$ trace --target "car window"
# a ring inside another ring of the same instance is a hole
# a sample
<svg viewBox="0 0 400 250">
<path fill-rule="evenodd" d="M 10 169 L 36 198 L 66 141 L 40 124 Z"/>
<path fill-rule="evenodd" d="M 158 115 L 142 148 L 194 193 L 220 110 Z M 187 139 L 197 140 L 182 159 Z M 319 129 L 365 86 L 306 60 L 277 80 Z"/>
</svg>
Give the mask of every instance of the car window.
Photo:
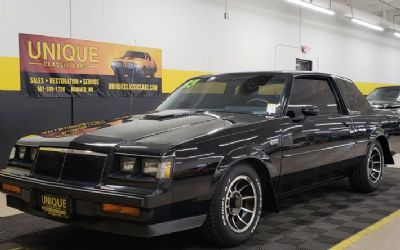
<svg viewBox="0 0 400 250">
<path fill-rule="evenodd" d="M 141 52 L 133 51 L 127 51 L 125 55 L 125 57 L 137 58 L 144 59 L 145 59 L 145 53 Z"/>
<path fill-rule="evenodd" d="M 137 58 L 145 59 L 145 54 L 141 52 L 135 52 L 134 57 Z"/>
<path fill-rule="evenodd" d="M 352 81 L 348 80 L 344 80 L 345 83 L 353 97 L 356 101 L 359 107 L 360 112 L 364 114 L 373 114 L 374 112 L 373 108 L 371 106 L 368 102 L 366 98 L 364 96 Z"/>
<path fill-rule="evenodd" d="M 204 93 L 213 94 L 223 95 L 224 94 L 226 90 L 227 84 L 226 82 L 222 82 L 210 81 L 209 84 L 195 84 L 194 86 L 185 88 L 182 90 L 181 94 L 200 94 Z"/>
<path fill-rule="evenodd" d="M 348 110 L 349 111 L 359 111 L 359 108 L 357 103 L 351 92 L 353 91 L 349 89 L 344 80 L 340 79 L 336 79 L 337 85 L 339 87 L 341 94 L 342 97 L 345 103 Z"/>
<path fill-rule="evenodd" d="M 283 84 L 278 82 L 276 83 L 270 82 L 272 83 L 263 86 L 259 86 L 257 90 L 257 91 L 248 96 L 257 97 L 258 97 L 265 100 L 269 99 L 268 100 L 269 103 L 278 104 L 280 98 L 283 92 L 284 85 Z M 240 90 L 240 86 L 236 86 L 235 90 L 235 94 L 236 98 L 241 95 Z M 261 104 L 262 106 L 262 102 L 260 102 L 259 105 Z"/>
<path fill-rule="evenodd" d="M 380 101 L 384 100 L 391 101 L 399 101 L 400 97 L 400 89 L 398 88 L 378 88 L 373 91 L 367 96 L 367 100 L 370 101 Z"/>
<path fill-rule="evenodd" d="M 301 112 L 301 108 L 305 105 L 309 105 L 318 106 L 321 115 L 330 114 L 337 114 L 339 113 L 337 101 L 328 81 L 324 80 L 316 79 L 295 79 L 293 82 L 290 96 L 289 101 L 289 109 L 295 111 L 295 113 Z"/>
</svg>

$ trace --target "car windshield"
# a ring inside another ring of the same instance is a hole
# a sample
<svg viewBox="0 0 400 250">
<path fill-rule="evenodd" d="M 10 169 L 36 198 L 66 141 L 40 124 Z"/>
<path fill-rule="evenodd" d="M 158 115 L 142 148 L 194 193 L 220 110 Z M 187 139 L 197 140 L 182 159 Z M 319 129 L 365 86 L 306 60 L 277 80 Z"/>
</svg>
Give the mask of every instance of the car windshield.
<svg viewBox="0 0 400 250">
<path fill-rule="evenodd" d="M 191 110 L 202 110 L 259 114 L 271 116 L 275 115 L 275 112 L 280 103 L 284 87 L 287 81 L 287 77 L 282 74 L 255 74 L 243 76 L 227 75 L 204 77 L 194 78 L 189 80 L 182 85 L 156 109 L 159 111 L 164 110 L 180 109 Z"/>
<path fill-rule="evenodd" d="M 395 101 L 399 101 L 400 93 L 400 88 L 380 88 L 376 89 L 367 96 L 367 100 L 370 101 L 386 100 Z"/>
<path fill-rule="evenodd" d="M 140 58 L 144 59 L 145 58 L 145 54 L 143 52 L 131 51 L 127 51 L 124 56 L 125 57 L 136 58 Z"/>
</svg>

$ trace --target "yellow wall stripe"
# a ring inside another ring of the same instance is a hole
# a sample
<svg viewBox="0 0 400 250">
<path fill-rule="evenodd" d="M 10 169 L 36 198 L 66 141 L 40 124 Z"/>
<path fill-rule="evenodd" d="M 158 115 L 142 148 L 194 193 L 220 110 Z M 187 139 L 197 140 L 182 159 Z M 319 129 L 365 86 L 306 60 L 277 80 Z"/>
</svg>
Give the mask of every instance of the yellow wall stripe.
<svg viewBox="0 0 400 250">
<path fill-rule="evenodd" d="M 368 82 L 355 82 L 356 85 L 364 95 L 367 95 L 372 92 L 375 88 L 379 87 L 392 86 L 399 86 L 399 84 L 384 83 Z"/>
<path fill-rule="evenodd" d="M 384 218 L 368 227 L 352 236 L 344 240 L 331 248 L 329 249 L 332 250 L 342 250 L 347 248 L 353 244 L 357 242 L 369 234 L 374 232 L 378 230 L 388 223 L 397 218 L 400 217 L 400 210 L 397 210 L 397 211 Z"/>
<path fill-rule="evenodd" d="M 7 91 L 20 91 L 20 81 L 19 62 L 19 58 L 15 57 L 0 57 L 0 90 Z M 164 93 L 170 93 L 174 91 L 177 87 L 188 79 L 194 77 L 201 75 L 206 75 L 212 72 L 200 71 L 179 70 L 175 69 L 163 69 L 163 84 L 162 88 Z M 396 84 L 385 83 L 365 82 L 356 82 L 357 87 L 361 90 L 361 92 L 365 95 L 369 94 L 372 90 L 378 87 L 387 86 L 392 86 Z"/>
<path fill-rule="evenodd" d="M 20 82 L 20 75 L 19 58 L 15 57 L 0 57 L 0 91 L 21 91 Z M 210 74 L 210 72 L 198 71 L 179 70 L 169 69 L 163 69 L 163 85 L 162 87 L 163 93 L 171 93 L 177 87 L 188 79 L 197 76 Z"/>
<path fill-rule="evenodd" d="M 13 57 L 0 57 L 0 90 L 9 91 L 20 91 L 20 75 L 19 58 Z"/>
<path fill-rule="evenodd" d="M 167 69 L 163 69 L 163 78 L 162 89 L 163 93 L 170 93 L 172 92 L 183 83 L 188 79 L 191 78 L 202 75 L 207 75 L 211 73 L 212 72 L 196 71 L 176 70 Z"/>
</svg>

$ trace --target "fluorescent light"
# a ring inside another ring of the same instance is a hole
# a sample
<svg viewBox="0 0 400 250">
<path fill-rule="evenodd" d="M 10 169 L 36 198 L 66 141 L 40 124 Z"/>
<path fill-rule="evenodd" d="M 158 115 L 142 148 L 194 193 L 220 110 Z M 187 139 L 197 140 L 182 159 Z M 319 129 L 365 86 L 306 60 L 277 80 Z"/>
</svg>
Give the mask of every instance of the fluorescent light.
<svg viewBox="0 0 400 250">
<path fill-rule="evenodd" d="M 399 39 L 400 37 L 400 33 L 398 32 L 394 32 L 394 36 L 398 37 Z"/>
<path fill-rule="evenodd" d="M 356 18 L 352 18 L 351 21 L 358 24 L 371 29 L 379 31 L 384 31 L 384 28 L 380 26 L 372 24 L 362 20 Z"/>
<path fill-rule="evenodd" d="M 315 11 L 316 11 L 329 15 L 334 15 L 335 13 L 335 12 L 329 9 L 321 7 L 311 3 L 305 2 L 301 0 L 287 0 L 287 2 L 288 2 L 299 5 L 303 7 L 311 9 Z"/>
</svg>

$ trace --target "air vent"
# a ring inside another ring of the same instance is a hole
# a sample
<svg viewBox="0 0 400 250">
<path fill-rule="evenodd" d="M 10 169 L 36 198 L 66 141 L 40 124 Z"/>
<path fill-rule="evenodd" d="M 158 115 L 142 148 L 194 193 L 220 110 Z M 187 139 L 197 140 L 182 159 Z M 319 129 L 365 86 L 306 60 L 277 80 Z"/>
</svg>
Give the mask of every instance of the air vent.
<svg viewBox="0 0 400 250">
<path fill-rule="evenodd" d="M 144 117 L 144 119 L 149 120 L 163 120 L 176 118 L 193 115 L 194 113 L 195 112 L 191 111 L 173 110 L 165 110 L 167 111 L 163 111 L 147 114 Z"/>
</svg>

